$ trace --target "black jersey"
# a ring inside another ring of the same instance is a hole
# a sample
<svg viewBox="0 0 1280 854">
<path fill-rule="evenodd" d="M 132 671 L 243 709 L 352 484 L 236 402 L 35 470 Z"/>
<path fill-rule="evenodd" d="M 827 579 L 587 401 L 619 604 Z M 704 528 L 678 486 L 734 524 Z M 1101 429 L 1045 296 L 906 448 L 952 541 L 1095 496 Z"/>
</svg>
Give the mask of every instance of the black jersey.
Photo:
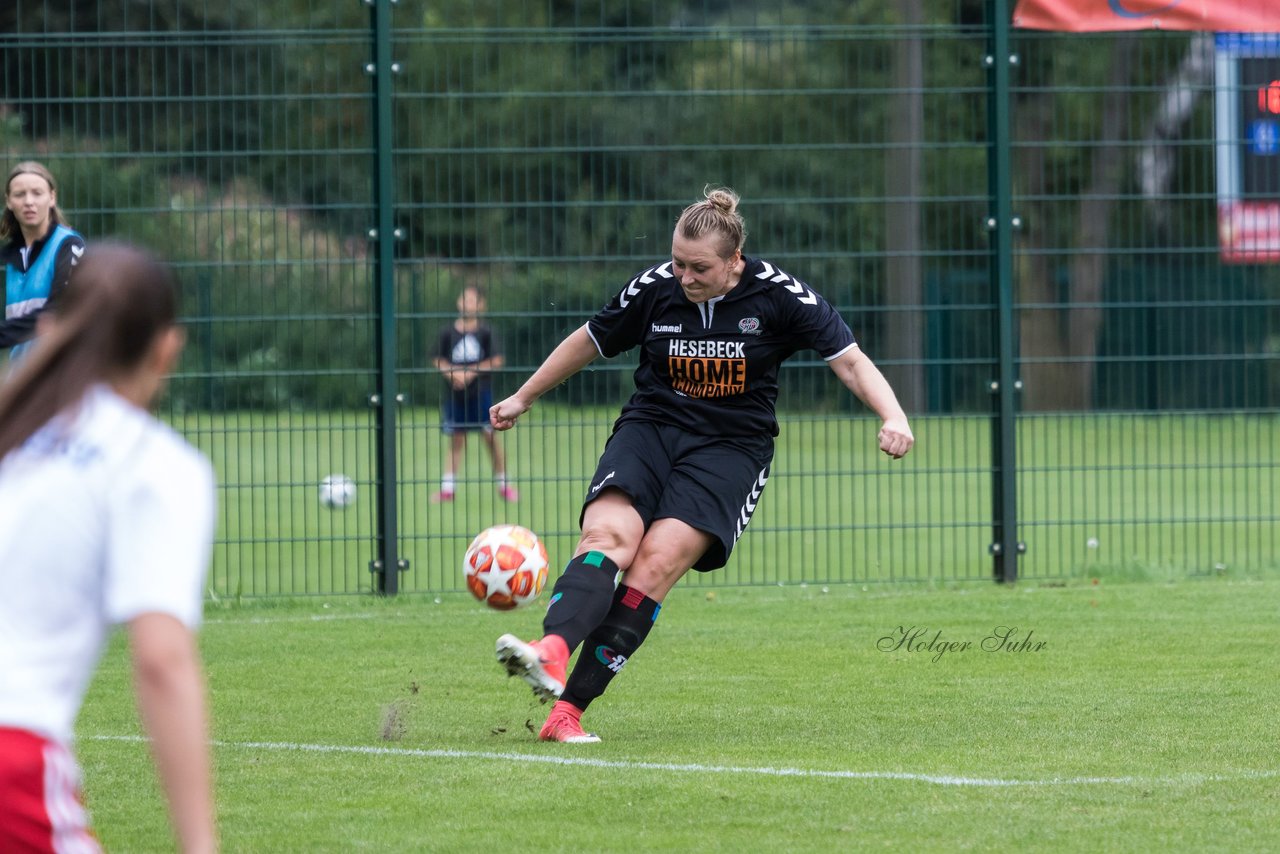
<svg viewBox="0 0 1280 854">
<path fill-rule="evenodd" d="M 459 332 L 451 322 L 440 330 L 436 351 L 438 357 L 457 367 L 471 366 L 501 354 L 500 344 L 491 327 L 481 322 L 473 331 Z M 481 372 L 463 389 L 452 389 L 454 396 L 473 395 L 490 387 L 491 380 L 488 372 Z"/>
<path fill-rule="evenodd" d="M 809 286 L 762 259 L 747 258 L 739 283 L 724 296 L 701 304 L 688 301 L 667 261 L 638 275 L 587 323 L 588 332 L 602 356 L 611 357 L 640 345 L 639 365 L 634 375 L 636 389 L 616 423 L 637 420 L 672 424 L 694 433 L 715 436 L 778 435 L 775 407 L 779 364 L 801 349 L 814 349 L 828 362 L 857 345 L 852 332 L 841 316 Z"/>
</svg>

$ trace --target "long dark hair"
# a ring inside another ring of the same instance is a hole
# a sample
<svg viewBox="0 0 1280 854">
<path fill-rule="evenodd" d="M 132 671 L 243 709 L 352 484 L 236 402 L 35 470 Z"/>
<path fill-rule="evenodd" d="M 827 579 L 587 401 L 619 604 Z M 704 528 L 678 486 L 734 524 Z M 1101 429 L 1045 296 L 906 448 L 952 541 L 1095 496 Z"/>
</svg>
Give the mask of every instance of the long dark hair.
<svg viewBox="0 0 1280 854">
<path fill-rule="evenodd" d="M 49 169 L 37 161 L 24 161 L 17 164 L 10 172 L 6 181 L 4 194 L 6 202 L 3 212 L 0 216 L 0 239 L 8 239 L 22 234 L 20 225 L 14 213 L 7 206 L 7 200 L 12 180 L 20 174 L 34 174 L 46 180 L 52 193 L 56 193 L 57 187 L 54 177 Z M 50 207 L 49 219 L 51 226 L 67 225 L 56 203 Z"/>
<path fill-rule="evenodd" d="M 169 267 L 143 250 L 124 244 L 108 242 L 93 244 L 73 270 L 67 287 L 51 312 L 57 323 L 41 334 L 10 377 L 0 385 L 0 458 L 16 448 L 53 417 L 76 404 L 92 384 L 120 379 L 140 365 L 158 336 L 176 322 L 176 281 Z"/>
</svg>

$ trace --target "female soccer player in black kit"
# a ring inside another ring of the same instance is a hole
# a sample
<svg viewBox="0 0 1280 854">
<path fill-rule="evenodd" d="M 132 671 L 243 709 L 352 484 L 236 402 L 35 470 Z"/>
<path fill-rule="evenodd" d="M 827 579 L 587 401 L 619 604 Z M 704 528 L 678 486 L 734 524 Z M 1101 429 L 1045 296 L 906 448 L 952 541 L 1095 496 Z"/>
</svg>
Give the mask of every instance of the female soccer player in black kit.
<svg viewBox="0 0 1280 854">
<path fill-rule="evenodd" d="M 879 448 L 897 460 L 915 443 L 908 421 L 888 382 L 859 347 L 841 315 L 807 285 L 764 260 L 743 255 L 745 228 L 735 192 L 716 188 L 683 211 L 674 229 L 671 260 L 640 273 L 591 320 L 566 337 L 516 393 L 490 408 L 491 423 L 498 430 L 510 429 L 538 398 L 599 356 L 609 357 L 640 346 L 635 391 L 617 419 L 585 498 L 577 551 L 554 586 L 540 640 L 528 644 L 509 634 L 498 638 L 496 656 L 510 674 L 521 676 L 542 700 L 557 699 L 539 738 L 575 744 L 600 741 L 581 727 L 580 716 L 644 641 L 668 592 L 690 568 L 706 572 L 722 567 L 747 524 L 768 478 L 778 428 L 775 412 L 779 363 L 801 349 L 816 349 L 847 388 L 880 417 Z M 565 673 L 570 656 L 580 643 L 584 649 L 566 683 Z"/>
</svg>

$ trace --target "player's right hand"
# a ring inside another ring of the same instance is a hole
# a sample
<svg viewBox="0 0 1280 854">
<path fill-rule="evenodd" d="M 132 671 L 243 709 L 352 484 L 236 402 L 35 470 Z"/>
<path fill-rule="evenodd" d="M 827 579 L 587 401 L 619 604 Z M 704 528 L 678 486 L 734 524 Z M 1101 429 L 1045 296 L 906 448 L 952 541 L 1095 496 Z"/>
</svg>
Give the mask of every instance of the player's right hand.
<svg viewBox="0 0 1280 854">
<path fill-rule="evenodd" d="M 509 429 L 514 426 L 518 418 L 529 409 L 529 405 L 514 395 L 493 405 L 490 409 L 490 420 L 493 428 L 500 431 Z"/>
<path fill-rule="evenodd" d="M 894 459 L 900 459 L 910 451 L 914 444 L 914 437 L 905 417 L 886 420 L 878 433 L 878 441 L 881 450 Z"/>
</svg>

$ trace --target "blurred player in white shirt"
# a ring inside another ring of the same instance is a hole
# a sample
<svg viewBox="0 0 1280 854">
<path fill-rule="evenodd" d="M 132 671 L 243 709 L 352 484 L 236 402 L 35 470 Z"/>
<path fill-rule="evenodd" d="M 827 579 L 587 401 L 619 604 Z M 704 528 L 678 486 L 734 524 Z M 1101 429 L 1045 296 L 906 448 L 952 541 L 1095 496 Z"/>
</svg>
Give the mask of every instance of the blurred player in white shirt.
<svg viewBox="0 0 1280 854">
<path fill-rule="evenodd" d="M 79 768 L 70 751 L 73 724 L 111 628 L 122 624 L 128 633 L 137 699 L 181 851 L 199 853 L 216 849 L 204 682 L 194 632 L 201 620 L 203 587 L 212 542 L 215 498 L 212 470 L 207 460 L 147 412 L 182 351 L 172 273 L 148 254 L 123 245 L 101 244 L 87 251 L 58 305 L 42 319 L 38 344 L 0 389 L 0 851 L 62 852 L 99 850 L 79 797 Z"/>
</svg>

